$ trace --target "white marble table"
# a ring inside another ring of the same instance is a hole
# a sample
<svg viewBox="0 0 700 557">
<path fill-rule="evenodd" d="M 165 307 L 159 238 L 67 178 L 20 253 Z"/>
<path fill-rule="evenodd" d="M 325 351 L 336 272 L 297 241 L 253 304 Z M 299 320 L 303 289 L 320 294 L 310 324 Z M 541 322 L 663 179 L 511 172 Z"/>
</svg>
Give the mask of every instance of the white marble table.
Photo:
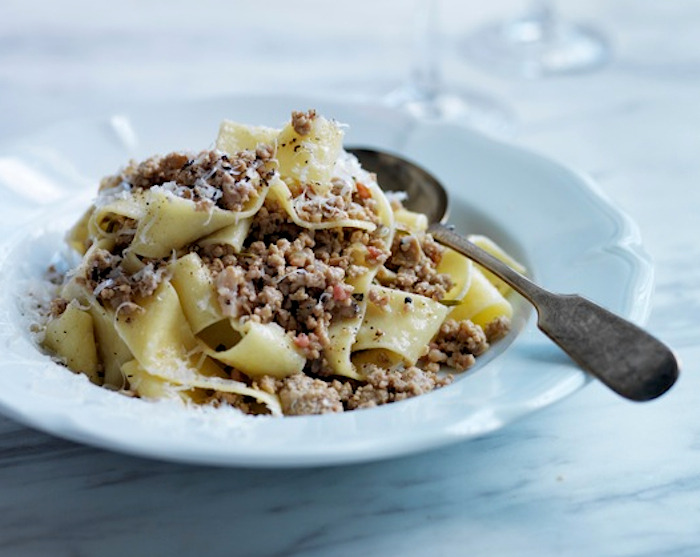
<svg viewBox="0 0 700 557">
<path fill-rule="evenodd" d="M 477 2 L 443 1 L 444 65 L 451 84 L 476 88 L 497 96 L 517 113 L 516 141 L 593 175 L 605 191 L 639 223 L 647 249 L 656 261 L 656 292 L 648 328 L 675 348 L 684 365 L 678 386 L 660 400 L 640 405 L 624 402 L 595 383 L 564 401 L 485 438 L 420 455 L 371 464 L 311 470 L 240 470 L 185 466 L 134 458 L 61 441 L 0 417 L 0 556 L 165 555 L 460 555 L 691 556 L 700 554 L 700 325 L 700 156 L 700 42 L 697 34 L 700 6 L 695 0 L 641 2 L 633 0 L 559 2 L 568 15 L 595 20 L 612 36 L 616 49 L 613 62 L 601 72 L 533 82 L 490 75 L 472 67 L 457 50 L 466 33 L 487 19 L 511 13 L 523 4 L 515 0 L 495 0 L 480 9 Z M 388 0 L 335 3 L 305 0 L 294 4 L 271 0 L 263 9 L 209 0 L 197 3 L 129 1 L 105 4 L 83 1 L 4 0 L 0 8 L 0 140 L 31 131 L 52 120 L 112 111 L 125 103 L 163 98 L 193 98 L 244 91 L 319 91 L 355 97 L 383 93 L 407 72 L 405 52 L 411 13 Z"/>
</svg>

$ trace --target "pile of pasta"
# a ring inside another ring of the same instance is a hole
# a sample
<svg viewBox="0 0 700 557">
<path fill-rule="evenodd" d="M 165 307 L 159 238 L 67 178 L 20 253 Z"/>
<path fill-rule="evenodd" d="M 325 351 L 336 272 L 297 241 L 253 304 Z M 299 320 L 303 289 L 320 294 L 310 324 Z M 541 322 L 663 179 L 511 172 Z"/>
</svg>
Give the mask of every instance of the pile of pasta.
<svg viewBox="0 0 700 557">
<path fill-rule="evenodd" d="M 197 250 L 210 245 L 224 245 L 234 255 L 244 252 L 253 221 L 263 207 L 273 202 L 283 208 L 289 222 L 304 229 L 349 229 L 378 234 L 389 248 L 396 236 L 426 231 L 426 218 L 390 201 L 377 182 L 376 176 L 363 170 L 356 159 L 343 150 L 343 126 L 309 112 L 302 129 L 290 122 L 281 129 L 222 122 L 216 144 L 218 151 L 233 155 L 267 146 L 266 173 L 250 175 L 256 189 L 232 208 L 202 203 L 178 191 L 177 183 L 138 190 L 129 184 L 104 185 L 96 200 L 68 234 L 68 242 L 82 257 L 81 264 L 67 273 L 57 288 L 64 305 L 46 320 L 42 344 L 47 351 L 73 371 L 85 374 L 96 384 L 152 399 L 174 398 L 197 403 L 209 399 L 212 392 L 247 396 L 272 414 L 283 414 L 278 396 L 257 386 L 261 377 L 285 378 L 308 370 L 308 361 L 298 336 L 272 320 L 265 322 L 226 310 L 220 287 Z M 510 318 L 512 311 L 504 284 L 459 254 L 446 248 L 437 270 L 451 277 L 450 288 L 440 301 L 413 292 L 408 305 L 406 291 L 385 285 L 392 272 L 360 241 L 350 252 L 357 272 L 344 278 L 344 288 L 352 294 L 356 312 L 334 318 L 328 328 L 329 340 L 322 355 L 333 376 L 361 383 L 367 363 L 408 367 L 416 364 L 446 319 L 469 320 L 483 326 L 500 317 Z M 108 287 L 107 281 L 96 286 L 86 281 L 97 250 L 114 254 L 118 248 L 121 264 L 133 274 L 153 269 L 153 262 L 159 262 L 154 290 L 114 308 L 100 299 L 99 290 Z M 372 218 L 341 212 L 323 211 L 323 201 L 339 182 L 372 203 L 365 203 Z M 507 256 L 485 237 L 472 238 L 499 257 Z M 132 223 L 128 244 L 120 244 L 125 222 Z"/>
</svg>

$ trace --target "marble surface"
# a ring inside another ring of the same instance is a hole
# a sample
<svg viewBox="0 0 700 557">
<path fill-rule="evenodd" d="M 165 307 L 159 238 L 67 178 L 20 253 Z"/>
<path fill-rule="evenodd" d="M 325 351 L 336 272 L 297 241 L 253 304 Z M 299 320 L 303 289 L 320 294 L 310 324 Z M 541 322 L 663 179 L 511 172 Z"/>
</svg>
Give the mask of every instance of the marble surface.
<svg viewBox="0 0 700 557">
<path fill-rule="evenodd" d="M 616 53 L 607 68 L 588 74 L 529 81 L 479 70 L 463 54 L 464 37 L 485 20 L 514 14 L 525 2 L 494 0 L 487 6 L 442 0 L 442 61 L 448 85 L 487 93 L 511 108 L 517 120 L 513 140 L 591 174 L 605 191 L 639 223 L 647 249 L 656 262 L 656 291 L 648 328 L 676 350 L 684 366 L 679 384 L 660 400 L 643 404 L 626 403 L 595 383 L 570 398 L 486 438 L 411 457 L 355 466 L 301 470 L 221 469 L 170 464 L 101 451 L 53 438 L 0 417 L 0 556 L 170 555 L 455 555 L 690 556 L 700 554 L 700 374 L 700 226 L 696 217 L 700 207 L 700 43 L 697 38 L 700 5 L 694 0 L 667 2 L 630 0 L 560 1 L 558 5 L 567 16 L 596 22 L 611 38 Z M 292 3 L 271 0 L 262 7 L 242 2 L 116 2 L 4 0 L 0 8 L 0 142 L 41 127 L 48 122 L 89 114 L 105 114 L 141 100 L 201 98 L 245 91 L 312 91 L 344 96 L 377 98 L 407 75 L 412 6 L 384 0 L 335 3 L 308 0 Z"/>
</svg>

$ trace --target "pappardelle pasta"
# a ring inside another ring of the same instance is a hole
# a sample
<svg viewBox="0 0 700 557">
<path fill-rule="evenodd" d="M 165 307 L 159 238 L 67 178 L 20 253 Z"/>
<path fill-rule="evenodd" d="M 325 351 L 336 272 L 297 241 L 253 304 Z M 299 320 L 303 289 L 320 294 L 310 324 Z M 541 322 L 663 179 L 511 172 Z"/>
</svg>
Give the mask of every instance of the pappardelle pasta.
<svg viewBox="0 0 700 557">
<path fill-rule="evenodd" d="M 438 245 L 427 232 L 426 216 L 405 209 L 397 196 L 385 195 L 375 177 L 342 147 L 343 127 L 311 111 L 295 113 L 282 129 L 222 122 L 215 148 L 198 153 L 177 152 L 131 163 L 115 175 L 102 180 L 96 200 L 68 233 L 67 243 L 82 256 L 79 265 L 54 280 L 55 294 L 41 326 L 40 343 L 54 358 L 96 384 L 147 399 L 175 399 L 194 404 L 231 405 L 248 414 L 298 415 L 345 411 L 375 406 L 426 393 L 450 382 L 452 372 L 465 370 L 495 341 L 507 333 L 512 312 L 507 286 L 456 252 Z M 500 258 L 509 257 L 486 237 L 471 238 Z"/>
</svg>

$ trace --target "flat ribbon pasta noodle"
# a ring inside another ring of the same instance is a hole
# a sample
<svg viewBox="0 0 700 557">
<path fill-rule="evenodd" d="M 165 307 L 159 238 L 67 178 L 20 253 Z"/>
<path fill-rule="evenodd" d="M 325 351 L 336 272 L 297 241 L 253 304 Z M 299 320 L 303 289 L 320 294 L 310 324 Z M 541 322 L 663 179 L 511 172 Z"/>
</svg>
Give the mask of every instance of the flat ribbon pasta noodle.
<svg viewBox="0 0 700 557">
<path fill-rule="evenodd" d="M 115 328 L 142 368 L 150 374 L 174 384 L 189 388 L 215 388 L 220 391 L 234 393 L 254 397 L 264 404 L 270 400 L 270 395 L 261 391 L 249 388 L 243 383 L 229 379 L 220 367 L 203 353 L 197 340 L 192 332 L 181 308 L 177 294 L 173 286 L 168 282 L 164 282 L 158 288 L 151 298 L 143 302 L 142 310 L 126 316 L 115 314 L 114 319 Z"/>
<path fill-rule="evenodd" d="M 351 360 L 353 348 L 357 338 L 358 333 L 364 320 L 367 304 L 364 302 L 360 304 L 360 310 L 356 316 L 352 318 L 337 320 L 330 325 L 329 329 L 330 347 L 324 350 L 324 355 L 335 375 L 361 380 L 363 377 Z"/>
<path fill-rule="evenodd" d="M 449 316 L 450 318 L 458 321 L 468 319 L 479 326 L 484 327 L 499 317 L 511 318 L 513 311 L 510 303 L 484 275 L 477 266 L 474 266 L 469 290 L 459 305 L 453 308 Z"/>
<path fill-rule="evenodd" d="M 474 266 L 473 261 L 455 251 L 450 248 L 445 248 L 442 258 L 437 268 L 437 272 L 448 274 L 454 284 L 446 293 L 442 301 L 461 301 L 466 296 L 471 284 Z"/>
<path fill-rule="evenodd" d="M 147 201 L 143 192 L 138 192 L 128 196 L 107 194 L 99 197 L 87 223 L 87 231 L 91 237 L 101 239 L 113 239 L 121 230 L 122 223 L 127 219 L 137 221 L 145 215 Z"/>
<path fill-rule="evenodd" d="M 177 383 L 149 373 L 134 359 L 124 365 L 124 372 L 133 388 L 137 390 L 142 397 L 156 399 L 179 399 L 187 401 L 192 400 L 197 401 L 197 394 L 191 389 L 206 390 L 215 390 L 219 392 L 236 394 L 251 397 L 266 406 L 274 416 L 282 416 L 282 411 L 278 397 L 269 393 L 248 387 L 243 383 L 237 381 L 222 379 L 215 376 L 195 376 L 186 384 Z"/>
<path fill-rule="evenodd" d="M 317 194 L 324 195 L 329 192 L 335 164 L 342 150 L 343 131 L 336 123 L 319 116 L 310 118 L 302 116 L 306 122 L 291 122 L 284 126 L 279 135 L 277 142 L 277 151 L 276 155 L 279 162 L 280 174 L 285 177 L 290 187 L 302 184 L 313 184 Z M 305 127 L 303 135 L 298 132 Z"/>
<path fill-rule="evenodd" d="M 272 180 L 271 187 L 269 195 L 278 201 L 293 222 L 299 226 L 305 228 L 316 229 L 339 228 L 356 228 L 374 232 L 378 225 L 366 220 L 346 218 L 330 219 L 313 222 L 304 219 L 299 216 L 298 209 L 300 197 L 295 197 L 287 184 L 278 178 Z M 312 200 L 317 199 L 326 201 L 328 199 L 317 194 L 313 194 Z"/>
<path fill-rule="evenodd" d="M 169 282 L 163 282 L 149 299 L 143 300 L 139 308 L 128 313 L 118 311 L 114 312 L 113 320 L 115 329 L 132 353 L 135 359 L 151 374 L 174 380 L 180 375 L 187 377 L 198 371 L 201 364 L 198 357 L 197 342 L 182 311 L 176 291 Z"/>
<path fill-rule="evenodd" d="M 155 399 L 174 399 L 189 400 L 192 394 L 187 390 L 191 387 L 184 388 L 180 385 L 171 382 L 163 378 L 149 373 L 139 364 L 137 360 L 133 359 L 125 363 L 122 367 L 122 371 L 129 383 L 131 389 L 139 393 L 140 397 Z"/>
<path fill-rule="evenodd" d="M 90 305 L 90 311 L 93 321 L 99 355 L 104 367 L 104 384 L 119 389 L 125 387 L 125 378 L 121 367 L 134 357 L 129 348 L 119 335 L 114 326 L 114 317 L 113 312 L 108 311 L 94 301 Z"/>
<path fill-rule="evenodd" d="M 80 265 L 60 290 L 61 297 L 81 305 L 81 309 L 88 312 L 92 320 L 93 331 L 98 355 L 103 368 L 103 376 L 99 379 L 99 384 L 119 389 L 123 388 L 125 383 L 121 368 L 122 364 L 134 357 L 115 330 L 113 312 L 106 309 L 96 300 L 96 292 L 90 291 L 82 278 L 87 271 L 86 266 L 91 254 L 98 250 L 110 248 L 112 244 L 111 240 L 103 239 L 94 243 L 88 250 Z"/>
<path fill-rule="evenodd" d="M 190 253 L 177 259 L 170 267 L 172 275 L 170 280 L 177 293 L 182 309 L 192 331 L 195 335 L 215 323 L 224 319 L 218 301 L 211 274 L 200 258 L 196 253 Z"/>
<path fill-rule="evenodd" d="M 217 244 L 230 246 L 236 254 L 240 252 L 250 229 L 253 220 L 252 217 L 247 217 L 233 224 L 224 227 L 213 233 L 198 240 L 197 243 L 200 247 L 204 247 Z"/>
<path fill-rule="evenodd" d="M 254 203 L 244 211 L 236 212 L 225 210 L 212 206 L 205 210 L 200 209 L 193 201 L 178 197 L 162 189 L 152 188 L 145 193 L 144 200 L 145 209 L 143 217 L 139 221 L 135 236 L 130 248 L 135 253 L 141 256 L 153 258 L 162 258 L 192 242 L 230 225 L 235 225 L 242 219 L 248 218 L 257 212 L 262 205 L 269 185 L 265 185 L 259 196 L 254 199 Z"/>
<path fill-rule="evenodd" d="M 370 290 L 365 317 L 353 347 L 353 351 L 376 349 L 384 349 L 399 355 L 410 365 L 414 365 L 422 354 L 426 346 L 435 335 L 449 312 L 449 308 L 427 297 L 381 286 L 373 286 Z"/>
<path fill-rule="evenodd" d="M 48 349 L 64 360 L 66 364 L 71 370 L 84 373 L 93 383 L 102 384 L 102 379 L 99 375 L 99 364 L 92 317 L 89 313 L 79 308 L 75 302 L 71 302 L 60 316 L 48 323 L 43 344 Z"/>
<path fill-rule="evenodd" d="M 84 212 L 82 216 L 72 228 L 71 228 L 66 237 L 66 241 L 69 246 L 81 255 L 84 255 L 90 244 L 91 239 L 88 225 L 95 209 L 92 207 Z"/>
<path fill-rule="evenodd" d="M 364 294 L 368 292 L 375 277 L 381 268 L 378 264 L 374 266 L 368 266 L 367 271 L 355 277 L 350 277 L 346 278 L 346 283 L 352 286 L 354 294 Z"/>
<path fill-rule="evenodd" d="M 217 149 L 231 154 L 239 152 L 243 150 L 250 150 L 254 151 L 259 144 L 265 144 L 276 147 L 280 130 L 271 127 L 246 125 L 228 120 L 224 120 L 220 125 L 216 145 Z"/>
<path fill-rule="evenodd" d="M 244 373 L 250 377 L 269 375 L 276 377 L 284 377 L 301 372 L 307 361 L 295 346 L 291 337 L 276 323 L 260 323 L 250 320 L 241 324 L 232 318 L 211 330 L 209 335 L 203 335 L 206 339 L 202 344 L 202 351 L 212 358 Z M 218 346 L 224 349 L 217 350 Z"/>
<path fill-rule="evenodd" d="M 526 268 L 522 264 L 512 257 L 496 243 L 488 237 L 481 235 L 471 235 L 467 238 L 477 246 L 506 264 L 513 269 L 521 274 L 526 272 Z M 481 271 L 484 275 L 499 291 L 504 296 L 512 291 L 512 287 L 494 274 L 481 266 L 478 266 Z"/>
<path fill-rule="evenodd" d="M 395 352 L 381 348 L 375 348 L 352 353 L 352 364 L 356 369 L 359 376 L 363 377 L 363 371 L 366 367 L 375 366 L 386 369 L 393 369 L 405 364 L 404 358 Z"/>
<path fill-rule="evenodd" d="M 279 166 L 279 173 L 296 192 L 302 184 L 312 184 L 320 195 L 326 194 L 329 190 L 335 164 L 342 150 L 343 131 L 337 124 L 322 117 L 314 117 L 305 122 L 302 130 L 299 124 L 289 123 L 280 130 L 262 126 L 248 126 L 225 120 L 220 126 L 217 141 L 217 148 L 229 153 L 234 153 L 244 149 L 254 150 L 259 144 L 267 144 L 274 147 Z"/>
<path fill-rule="evenodd" d="M 394 216 L 397 228 L 411 232 L 426 232 L 429 223 L 426 215 L 424 214 L 408 210 L 402 207 L 400 207 L 394 211 Z"/>
</svg>

